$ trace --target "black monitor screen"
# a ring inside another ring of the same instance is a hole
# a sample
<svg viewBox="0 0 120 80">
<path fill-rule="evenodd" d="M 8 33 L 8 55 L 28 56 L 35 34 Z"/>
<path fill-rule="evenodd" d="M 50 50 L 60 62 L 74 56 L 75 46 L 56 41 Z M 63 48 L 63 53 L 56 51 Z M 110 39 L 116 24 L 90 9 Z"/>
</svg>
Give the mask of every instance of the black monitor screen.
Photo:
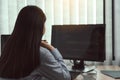
<svg viewBox="0 0 120 80">
<path fill-rule="evenodd" d="M 62 55 L 64 59 L 80 59 L 88 61 L 104 61 L 105 59 L 105 25 L 101 24 L 96 24 L 92 25 L 88 24 L 89 25 L 53 25 L 52 28 L 52 39 L 51 44 L 56 47 L 58 48 Z"/>
<path fill-rule="evenodd" d="M 4 35 L 1 35 L 1 53 L 3 49 L 5 45 L 5 44 L 10 36 L 11 35 L 6 35 L 8 34 Z"/>
</svg>

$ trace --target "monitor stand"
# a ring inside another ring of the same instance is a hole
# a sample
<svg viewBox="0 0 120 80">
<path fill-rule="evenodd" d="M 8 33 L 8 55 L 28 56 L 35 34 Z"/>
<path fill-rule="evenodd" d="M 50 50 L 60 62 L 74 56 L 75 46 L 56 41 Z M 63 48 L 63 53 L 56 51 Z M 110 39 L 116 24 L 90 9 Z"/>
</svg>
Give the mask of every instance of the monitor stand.
<svg viewBox="0 0 120 80">
<path fill-rule="evenodd" d="M 85 66 L 84 64 L 84 60 L 73 60 L 74 66 L 73 64 L 71 72 L 76 72 L 81 73 L 95 71 L 93 70 L 97 67 L 93 66 Z"/>
<path fill-rule="evenodd" d="M 90 66 L 85 66 L 84 61 L 85 60 L 73 60 L 73 64 L 74 63 L 72 67 L 70 68 L 69 69 L 71 76 L 72 79 L 74 79 L 79 75 L 85 73 L 92 75 L 96 74 L 95 68 L 97 67 L 93 66 L 92 67 Z"/>
<path fill-rule="evenodd" d="M 84 70 L 85 68 L 84 64 L 84 60 L 73 60 L 74 65 L 72 67 L 73 70 Z"/>
</svg>

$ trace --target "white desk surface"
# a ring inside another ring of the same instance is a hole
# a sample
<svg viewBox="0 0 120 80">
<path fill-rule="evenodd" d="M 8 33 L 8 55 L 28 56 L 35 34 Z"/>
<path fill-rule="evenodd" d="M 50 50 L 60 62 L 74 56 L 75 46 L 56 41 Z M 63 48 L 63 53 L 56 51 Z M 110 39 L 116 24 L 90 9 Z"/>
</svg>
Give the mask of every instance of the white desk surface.
<svg viewBox="0 0 120 80">
<path fill-rule="evenodd" d="M 120 80 L 120 79 L 115 79 L 111 77 L 105 75 L 100 72 L 100 70 L 120 70 L 120 67 L 118 66 L 97 66 L 96 71 L 96 73 L 93 77 L 95 78 L 91 80 Z M 84 78 L 81 74 L 77 76 L 74 80 L 84 80 Z M 92 79 L 87 79 L 90 80 Z M 83 73 L 83 75 L 84 75 L 84 74 Z M 89 77 L 88 76 L 88 78 L 89 78 Z"/>
</svg>

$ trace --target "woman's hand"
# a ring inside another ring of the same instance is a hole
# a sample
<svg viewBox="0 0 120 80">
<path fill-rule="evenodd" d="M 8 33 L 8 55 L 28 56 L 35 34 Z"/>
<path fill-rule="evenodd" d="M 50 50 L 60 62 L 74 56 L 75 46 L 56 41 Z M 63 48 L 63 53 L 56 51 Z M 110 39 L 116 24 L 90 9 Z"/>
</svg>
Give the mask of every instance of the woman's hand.
<svg viewBox="0 0 120 80">
<path fill-rule="evenodd" d="M 41 41 L 41 46 L 45 48 L 46 48 L 51 51 L 55 49 L 53 46 L 49 44 L 45 41 Z"/>
</svg>

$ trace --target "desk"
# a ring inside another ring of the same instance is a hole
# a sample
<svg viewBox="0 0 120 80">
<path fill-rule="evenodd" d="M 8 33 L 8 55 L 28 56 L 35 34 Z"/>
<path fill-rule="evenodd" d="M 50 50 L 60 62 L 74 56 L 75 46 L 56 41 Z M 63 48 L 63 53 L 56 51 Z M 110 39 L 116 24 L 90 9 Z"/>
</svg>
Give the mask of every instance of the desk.
<svg viewBox="0 0 120 80">
<path fill-rule="evenodd" d="M 97 66 L 96 70 L 97 74 L 95 76 L 96 80 L 120 80 L 120 79 L 115 79 L 111 77 L 105 75 L 100 72 L 100 70 L 120 70 L 120 67 L 118 66 Z M 83 76 L 79 75 L 73 80 L 84 80 Z M 94 78 L 93 80 L 95 80 Z M 88 80 L 89 80 L 89 79 L 88 78 Z"/>
</svg>

